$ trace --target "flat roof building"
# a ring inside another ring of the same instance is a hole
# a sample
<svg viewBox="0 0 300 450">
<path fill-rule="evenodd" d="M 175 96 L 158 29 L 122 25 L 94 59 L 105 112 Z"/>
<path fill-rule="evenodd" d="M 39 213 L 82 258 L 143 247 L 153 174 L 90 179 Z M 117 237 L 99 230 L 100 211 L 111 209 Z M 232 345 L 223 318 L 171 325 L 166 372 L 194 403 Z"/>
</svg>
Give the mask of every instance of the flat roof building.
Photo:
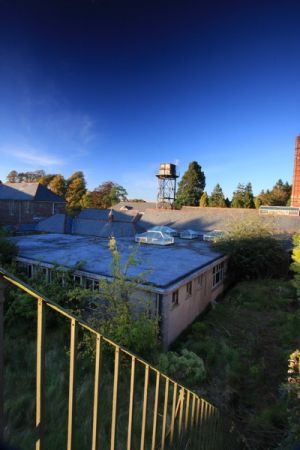
<svg viewBox="0 0 300 450">
<path fill-rule="evenodd" d="M 159 313 L 161 320 L 161 329 L 162 341 L 165 348 L 169 346 L 180 333 L 222 292 L 227 260 L 227 256 L 212 251 L 209 244 L 197 239 L 191 241 L 175 238 L 175 244 L 170 246 L 160 246 L 140 245 L 136 253 L 136 259 L 139 264 L 129 268 L 128 277 L 143 274 L 143 280 L 132 300 L 141 299 L 152 306 L 153 313 Z M 108 240 L 94 236 L 85 236 L 62 234 L 43 234 L 41 235 L 21 236 L 12 238 L 19 248 L 18 262 L 26 267 L 28 275 L 33 275 L 36 267 L 40 266 L 46 269 L 45 275 L 51 281 L 51 269 L 58 265 L 68 269 L 75 269 L 74 275 L 78 284 L 83 287 L 99 290 L 99 279 L 103 277 L 112 278 L 111 266 L 112 256 L 108 246 Z M 129 256 L 136 248 L 134 238 L 118 238 L 117 243 L 122 263 L 126 262 Z M 80 270 L 75 268 L 80 261 Z"/>
</svg>

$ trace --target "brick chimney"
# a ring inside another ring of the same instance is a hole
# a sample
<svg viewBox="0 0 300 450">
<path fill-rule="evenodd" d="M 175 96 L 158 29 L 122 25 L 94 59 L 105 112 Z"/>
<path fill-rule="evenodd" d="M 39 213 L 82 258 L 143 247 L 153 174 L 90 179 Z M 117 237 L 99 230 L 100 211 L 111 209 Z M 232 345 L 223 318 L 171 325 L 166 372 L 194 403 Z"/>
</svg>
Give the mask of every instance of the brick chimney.
<svg viewBox="0 0 300 450">
<path fill-rule="evenodd" d="M 295 154 L 294 165 L 293 182 L 292 189 L 291 202 L 291 206 L 298 207 L 300 207 L 300 135 L 298 135 L 296 139 L 296 145 Z"/>
</svg>

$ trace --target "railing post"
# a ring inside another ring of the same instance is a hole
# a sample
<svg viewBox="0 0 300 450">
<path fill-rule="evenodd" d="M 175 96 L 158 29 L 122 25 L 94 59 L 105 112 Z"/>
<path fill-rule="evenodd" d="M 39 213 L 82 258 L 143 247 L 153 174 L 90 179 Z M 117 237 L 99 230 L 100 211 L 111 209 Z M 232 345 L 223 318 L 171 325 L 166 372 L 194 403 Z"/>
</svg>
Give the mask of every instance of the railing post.
<svg viewBox="0 0 300 450">
<path fill-rule="evenodd" d="M 4 429 L 4 305 L 5 297 L 4 292 L 7 285 L 3 277 L 0 273 L 0 443 L 3 439 Z"/>
</svg>

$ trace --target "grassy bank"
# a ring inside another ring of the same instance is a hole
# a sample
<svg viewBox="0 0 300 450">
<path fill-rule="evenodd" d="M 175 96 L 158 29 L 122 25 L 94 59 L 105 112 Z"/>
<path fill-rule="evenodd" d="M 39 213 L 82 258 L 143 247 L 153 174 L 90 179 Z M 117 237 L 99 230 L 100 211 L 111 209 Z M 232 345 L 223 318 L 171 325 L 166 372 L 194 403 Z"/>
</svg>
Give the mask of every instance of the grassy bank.
<svg viewBox="0 0 300 450">
<path fill-rule="evenodd" d="M 173 350 L 179 352 L 183 349 L 187 349 L 203 359 L 206 372 L 206 377 L 202 384 L 190 386 L 205 396 L 223 412 L 233 418 L 239 429 L 247 439 L 250 448 L 254 450 L 281 448 L 287 450 L 293 448 L 296 437 L 291 437 L 290 423 L 294 420 L 290 416 L 288 396 L 284 385 L 287 379 L 288 356 L 300 346 L 300 311 L 293 287 L 286 281 L 264 280 L 239 283 L 222 298 L 205 317 L 193 324 L 176 343 Z"/>
</svg>

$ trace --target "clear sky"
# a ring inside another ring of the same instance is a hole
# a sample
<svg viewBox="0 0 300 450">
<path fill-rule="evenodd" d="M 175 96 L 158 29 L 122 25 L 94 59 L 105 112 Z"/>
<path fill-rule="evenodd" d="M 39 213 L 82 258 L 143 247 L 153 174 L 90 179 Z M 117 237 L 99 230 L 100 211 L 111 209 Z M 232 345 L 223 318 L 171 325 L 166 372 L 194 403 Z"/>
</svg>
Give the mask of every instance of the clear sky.
<svg viewBox="0 0 300 450">
<path fill-rule="evenodd" d="M 8 172 L 13 169 L 20 171 L 43 169 L 48 173 L 61 173 L 67 177 L 77 170 L 84 171 L 89 190 L 110 179 L 123 185 L 131 198 L 155 199 L 157 187 L 155 172 L 161 162 L 176 162 L 182 175 L 190 162 L 197 160 L 206 174 L 208 193 L 218 182 L 230 198 L 238 183 L 252 182 L 254 194 L 271 187 L 280 178 L 291 183 L 292 177 L 295 138 L 300 132 L 300 2 L 291 0 L 183 1 L 43 0 L 0 0 L 0 178 L 4 181 Z"/>
</svg>

